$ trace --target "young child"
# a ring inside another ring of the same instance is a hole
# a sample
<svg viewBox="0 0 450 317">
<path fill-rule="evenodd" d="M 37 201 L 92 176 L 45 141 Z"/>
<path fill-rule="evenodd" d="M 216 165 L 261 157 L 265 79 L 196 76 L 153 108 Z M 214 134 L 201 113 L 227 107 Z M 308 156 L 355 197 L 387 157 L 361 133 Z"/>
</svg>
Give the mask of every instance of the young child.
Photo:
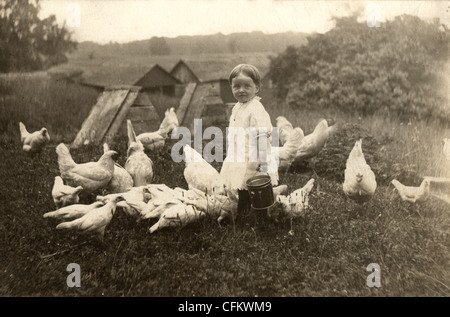
<svg viewBox="0 0 450 317">
<path fill-rule="evenodd" d="M 229 76 L 229 82 L 231 86 L 232 92 L 237 101 L 232 110 L 230 118 L 227 136 L 227 148 L 226 157 L 221 168 L 220 175 L 225 186 L 232 191 L 238 191 L 239 200 L 238 205 L 238 213 L 248 211 L 251 206 L 251 202 L 246 183 L 248 179 L 254 176 L 266 174 L 270 176 L 273 186 L 278 184 L 278 169 L 271 155 L 271 136 L 272 126 L 270 117 L 257 95 L 260 90 L 261 84 L 261 77 L 259 71 L 255 66 L 248 64 L 238 64 L 231 72 Z"/>
</svg>

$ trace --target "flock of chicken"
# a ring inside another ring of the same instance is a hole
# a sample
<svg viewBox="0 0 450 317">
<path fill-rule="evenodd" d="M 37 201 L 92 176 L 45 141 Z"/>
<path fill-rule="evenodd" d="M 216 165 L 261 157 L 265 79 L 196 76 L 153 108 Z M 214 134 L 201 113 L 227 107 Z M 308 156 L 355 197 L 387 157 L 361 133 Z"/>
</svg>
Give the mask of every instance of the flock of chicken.
<svg viewBox="0 0 450 317">
<path fill-rule="evenodd" d="M 154 151 L 162 148 L 171 131 L 179 125 L 174 108 L 169 108 L 157 131 L 136 135 L 131 122 L 127 119 L 128 144 L 126 164 L 122 167 L 115 162 L 116 151 L 110 149 L 107 144 L 103 144 L 103 155 L 95 162 L 75 163 L 67 146 L 61 142 L 56 148 L 60 176 L 55 177 L 52 195 L 56 210 L 45 213 L 43 218 L 55 218 L 63 221 L 55 228 L 76 230 L 83 233 L 94 233 L 102 241 L 106 227 L 111 221 L 117 207 L 121 208 L 129 215 L 141 219 L 159 219 L 149 230 L 150 234 L 165 227 L 184 226 L 205 216 L 212 216 L 220 222 L 228 218 L 235 219 L 238 199 L 237 194 L 220 185 L 219 172 L 203 159 L 201 155 L 188 145 L 183 146 L 185 158 L 184 177 L 188 185 L 188 190 L 178 187 L 172 189 L 163 184 L 153 184 L 153 163 L 144 150 Z M 301 128 L 293 126 L 285 117 L 280 116 L 275 119 L 279 135 L 279 171 L 287 171 L 292 164 L 315 158 L 322 149 L 330 136 L 335 132 L 337 125 L 328 126 L 327 120 L 320 120 L 313 132 L 305 136 Z M 347 159 L 342 189 L 346 196 L 360 204 L 367 202 L 373 197 L 377 187 L 376 177 L 365 159 L 362 149 L 362 138 L 356 142 Z M 308 197 L 314 185 L 313 177 L 304 186 L 286 195 L 288 185 L 280 185 L 273 188 L 276 204 L 268 210 L 269 215 L 275 219 L 282 217 L 292 218 L 302 216 L 309 206 Z M 30 133 L 21 121 L 19 125 L 23 150 L 33 156 L 40 153 L 51 139 L 46 128 Z M 419 187 L 406 186 L 395 180 L 391 181 L 404 201 L 414 202 L 426 199 L 430 192 L 430 181 L 426 178 Z M 107 194 L 96 196 L 96 201 L 90 204 L 79 204 L 79 193 L 92 193 L 103 189 Z M 444 154 L 450 162 L 450 139 L 444 139 Z"/>
</svg>

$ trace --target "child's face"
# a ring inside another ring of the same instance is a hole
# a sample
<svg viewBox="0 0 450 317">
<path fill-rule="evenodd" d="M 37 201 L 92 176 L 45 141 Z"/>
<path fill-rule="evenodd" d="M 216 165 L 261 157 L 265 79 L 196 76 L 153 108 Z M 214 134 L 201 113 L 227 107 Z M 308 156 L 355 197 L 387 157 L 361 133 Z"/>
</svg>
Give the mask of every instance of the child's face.
<svg viewBox="0 0 450 317">
<path fill-rule="evenodd" d="M 240 72 L 234 79 L 233 77 L 231 85 L 233 95 L 239 102 L 244 103 L 249 101 L 255 96 L 259 89 L 255 84 L 251 78 Z"/>
</svg>

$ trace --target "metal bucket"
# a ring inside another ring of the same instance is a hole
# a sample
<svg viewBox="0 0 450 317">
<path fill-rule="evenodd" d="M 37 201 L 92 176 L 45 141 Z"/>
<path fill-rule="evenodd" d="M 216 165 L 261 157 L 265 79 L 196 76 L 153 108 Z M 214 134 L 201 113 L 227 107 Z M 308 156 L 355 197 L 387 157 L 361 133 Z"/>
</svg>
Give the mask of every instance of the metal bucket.
<svg viewBox="0 0 450 317">
<path fill-rule="evenodd" d="M 246 185 L 247 185 L 247 189 L 250 195 L 252 207 L 256 210 L 261 210 L 266 209 L 274 205 L 275 201 L 273 191 L 273 189 L 270 176 L 266 175 L 258 175 L 247 180 Z"/>
</svg>

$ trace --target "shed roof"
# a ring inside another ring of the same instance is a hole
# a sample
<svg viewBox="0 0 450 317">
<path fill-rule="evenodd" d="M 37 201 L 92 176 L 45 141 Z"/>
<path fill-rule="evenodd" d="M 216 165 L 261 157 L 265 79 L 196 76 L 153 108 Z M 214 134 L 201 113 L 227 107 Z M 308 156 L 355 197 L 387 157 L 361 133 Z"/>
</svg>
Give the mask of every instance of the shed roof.
<svg viewBox="0 0 450 317">
<path fill-rule="evenodd" d="M 173 67 L 170 72 L 170 74 L 175 75 L 175 73 L 179 70 L 177 69 L 183 68 L 187 69 L 187 70 L 190 75 L 195 81 L 196 82 L 200 81 L 200 80 L 193 70 L 182 60 L 180 59 Z"/>
<path fill-rule="evenodd" d="M 144 87 L 154 87 L 170 85 L 174 85 L 180 83 L 177 79 L 157 64 L 149 66 L 147 65 L 133 65 L 117 63 L 105 63 L 102 67 L 98 67 L 95 71 L 85 75 L 84 83 L 90 85 L 108 87 L 108 86 L 127 85 L 138 85 Z"/>
</svg>

